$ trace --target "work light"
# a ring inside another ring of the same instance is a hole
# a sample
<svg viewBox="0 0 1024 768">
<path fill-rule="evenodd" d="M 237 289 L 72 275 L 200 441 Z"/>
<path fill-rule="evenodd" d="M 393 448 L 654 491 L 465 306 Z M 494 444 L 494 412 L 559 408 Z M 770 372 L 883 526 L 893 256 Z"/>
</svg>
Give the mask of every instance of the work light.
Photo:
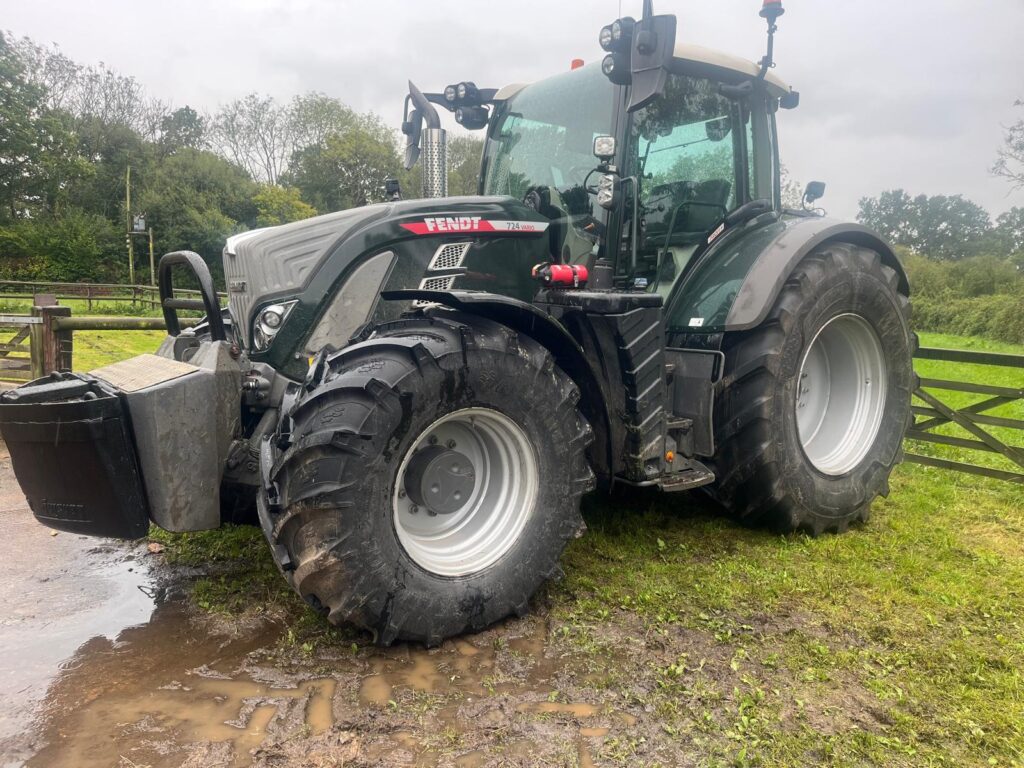
<svg viewBox="0 0 1024 768">
<path fill-rule="evenodd" d="M 444 91 L 444 97 L 447 102 L 452 103 L 456 100 L 457 96 L 457 89 L 455 85 L 448 85 Z"/>
<path fill-rule="evenodd" d="M 601 29 L 599 35 L 599 42 L 602 48 L 607 51 L 612 51 L 613 35 L 611 24 Z"/>
</svg>

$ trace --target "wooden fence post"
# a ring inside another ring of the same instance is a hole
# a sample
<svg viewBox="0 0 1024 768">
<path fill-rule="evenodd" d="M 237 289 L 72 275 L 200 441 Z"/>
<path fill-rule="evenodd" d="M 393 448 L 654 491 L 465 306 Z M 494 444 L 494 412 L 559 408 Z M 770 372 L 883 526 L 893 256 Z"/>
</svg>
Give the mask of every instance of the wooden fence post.
<svg viewBox="0 0 1024 768">
<path fill-rule="evenodd" d="M 55 371 L 70 370 L 72 365 L 73 342 L 72 331 L 55 329 L 54 317 L 70 317 L 72 308 L 58 306 L 54 297 L 49 295 L 40 295 L 35 297 L 31 315 L 42 318 L 42 323 L 31 326 L 31 362 L 33 378 L 39 378 Z"/>
</svg>

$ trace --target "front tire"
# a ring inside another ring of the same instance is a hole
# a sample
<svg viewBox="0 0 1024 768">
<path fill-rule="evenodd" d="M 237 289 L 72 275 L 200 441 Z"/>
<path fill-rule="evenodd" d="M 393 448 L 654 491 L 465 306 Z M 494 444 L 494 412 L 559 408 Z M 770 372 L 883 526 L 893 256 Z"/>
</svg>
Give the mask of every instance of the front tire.
<svg viewBox="0 0 1024 768">
<path fill-rule="evenodd" d="M 783 288 L 765 322 L 751 331 L 728 334 L 724 342 L 725 370 L 715 411 L 716 455 L 710 464 L 718 480 L 706 490 L 741 521 L 785 531 L 804 530 L 816 536 L 826 531 L 843 532 L 852 522 L 866 520 L 875 497 L 889 494 L 888 478 L 902 456 L 901 443 L 911 420 L 912 358 L 916 340 L 910 329 L 909 297 L 900 292 L 898 275 L 873 250 L 842 243 L 824 246 L 800 263 Z"/>
<path fill-rule="evenodd" d="M 429 316 L 386 324 L 368 340 L 342 350 L 311 369 L 311 375 L 264 452 L 266 525 L 276 558 L 292 585 L 310 604 L 325 611 L 332 623 L 351 622 L 372 632 L 378 645 L 406 639 L 435 646 L 448 636 L 484 628 L 510 614 L 525 614 L 530 597 L 545 580 L 559 574 L 558 560 L 567 542 L 583 531 L 579 497 L 595 484 L 584 454 L 591 439 L 591 428 L 577 410 L 578 390 L 540 344 L 494 322 L 437 309 Z"/>
</svg>

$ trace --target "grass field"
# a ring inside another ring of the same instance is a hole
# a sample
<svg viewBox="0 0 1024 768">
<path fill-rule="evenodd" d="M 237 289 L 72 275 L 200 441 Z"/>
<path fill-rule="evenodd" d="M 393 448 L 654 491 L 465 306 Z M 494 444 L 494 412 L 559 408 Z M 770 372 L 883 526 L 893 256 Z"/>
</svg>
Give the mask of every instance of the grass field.
<svg viewBox="0 0 1024 768">
<path fill-rule="evenodd" d="M 590 496 L 584 503 L 589 533 L 570 546 L 563 560 L 567 576 L 539 599 L 538 609 L 549 611 L 550 642 L 580 662 L 591 689 L 613 693 L 620 709 L 643 713 L 658 729 L 607 740 L 595 757 L 600 764 L 642 765 L 650 743 L 675 744 L 698 765 L 749 765 L 1022 766 L 1024 756 L 1024 487 L 907 464 L 894 474 L 891 497 L 877 502 L 870 522 L 842 536 L 782 536 L 743 529 L 690 495 Z M 217 575 L 197 580 L 192 598 L 203 611 L 230 612 L 276 607 L 293 621 L 290 639 L 307 647 L 353 639 L 329 629 L 288 592 L 274 570 L 258 529 L 231 528 L 181 537 L 158 533 L 171 560 L 198 564 L 217 561 Z M 76 368 L 83 369 L 155 348 L 161 334 L 76 334 Z M 1021 371 L 921 362 L 921 375 L 1021 387 Z M 924 333 L 923 345 L 1024 352 L 1010 345 Z M 922 447 L 932 453 L 975 459 L 959 449 Z M 976 396 L 943 393 L 944 400 L 959 406 Z M 1024 418 L 1020 404 L 995 412 Z"/>
</svg>

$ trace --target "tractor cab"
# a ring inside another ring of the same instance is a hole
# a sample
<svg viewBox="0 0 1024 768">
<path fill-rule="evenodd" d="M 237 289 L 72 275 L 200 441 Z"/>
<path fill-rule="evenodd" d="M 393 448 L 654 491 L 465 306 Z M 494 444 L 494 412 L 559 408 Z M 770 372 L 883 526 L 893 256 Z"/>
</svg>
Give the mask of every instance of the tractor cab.
<svg viewBox="0 0 1024 768">
<path fill-rule="evenodd" d="M 402 129 L 409 135 L 412 161 L 418 154 L 419 131 L 414 121 L 433 110 L 431 102 L 447 107 L 464 127 L 487 129 L 479 184 L 481 195 L 514 197 L 550 220 L 548 235 L 552 262 L 586 266 L 591 272 L 598 262 L 611 266 L 612 283 L 601 287 L 659 293 L 666 301 L 696 255 L 729 227 L 757 215 L 781 209 L 775 112 L 797 106 L 800 96 L 772 72 L 768 59 L 760 64 L 694 45 L 675 44 L 675 17 L 651 16 L 649 6 L 641 22 L 623 18 L 602 29 L 599 41 L 608 53 L 603 62 L 584 66 L 577 59 L 572 70 L 529 85 L 511 85 L 498 90 L 483 90 L 468 82 L 448 86 L 443 93 L 426 94 L 407 119 Z M 424 195 L 440 185 L 431 182 L 426 167 Z M 637 52 L 647 39 L 647 58 Z"/>
</svg>

